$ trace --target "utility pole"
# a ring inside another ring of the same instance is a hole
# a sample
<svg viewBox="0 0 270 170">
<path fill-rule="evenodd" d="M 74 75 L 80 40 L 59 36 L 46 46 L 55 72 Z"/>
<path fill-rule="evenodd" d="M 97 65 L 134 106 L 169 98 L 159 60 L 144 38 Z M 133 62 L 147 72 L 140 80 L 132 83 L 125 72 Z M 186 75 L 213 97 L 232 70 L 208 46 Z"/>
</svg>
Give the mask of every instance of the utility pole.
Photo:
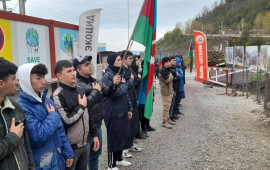
<svg viewBox="0 0 270 170">
<path fill-rule="evenodd" d="M 225 40 L 226 47 L 229 47 L 229 41 L 227 40 Z"/>
<path fill-rule="evenodd" d="M 7 11 L 6 1 L 11 1 L 9 0 L 0 0 L 1 1 L 2 1 L 3 6 L 3 10 L 6 11 Z"/>
<path fill-rule="evenodd" d="M 127 0 L 128 10 L 128 42 L 129 40 L 129 0 Z"/>
<path fill-rule="evenodd" d="M 25 4 L 26 0 L 19 0 L 19 4 L 20 14 L 25 15 Z"/>
</svg>

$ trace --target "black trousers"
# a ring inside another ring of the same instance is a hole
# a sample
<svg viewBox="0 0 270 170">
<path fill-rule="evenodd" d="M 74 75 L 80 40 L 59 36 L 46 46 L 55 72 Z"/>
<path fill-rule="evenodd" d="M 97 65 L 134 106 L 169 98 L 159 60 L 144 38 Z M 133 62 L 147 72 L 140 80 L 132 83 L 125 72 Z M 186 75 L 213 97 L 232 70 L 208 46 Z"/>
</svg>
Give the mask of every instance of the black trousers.
<svg viewBox="0 0 270 170">
<path fill-rule="evenodd" d="M 150 127 L 150 120 L 144 117 L 144 111 L 145 105 L 140 104 L 139 107 L 138 105 L 140 119 L 141 123 L 141 127 L 142 131 L 147 130 L 145 129 Z"/>
<path fill-rule="evenodd" d="M 173 114 L 175 114 L 179 113 L 179 107 L 181 100 L 181 92 L 176 92 L 175 102 L 174 105 L 173 110 Z"/>
<path fill-rule="evenodd" d="M 116 161 L 121 161 L 123 160 L 122 155 L 122 151 L 118 151 L 120 152 L 108 152 L 108 166 L 109 168 L 113 168 L 116 167 Z"/>
</svg>

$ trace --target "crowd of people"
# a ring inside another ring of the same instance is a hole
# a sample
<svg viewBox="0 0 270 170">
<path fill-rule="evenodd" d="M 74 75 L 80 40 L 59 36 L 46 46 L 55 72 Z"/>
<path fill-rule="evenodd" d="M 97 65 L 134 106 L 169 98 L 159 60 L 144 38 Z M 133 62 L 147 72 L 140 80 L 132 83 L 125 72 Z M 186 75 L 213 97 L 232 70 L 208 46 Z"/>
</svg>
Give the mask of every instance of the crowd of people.
<svg viewBox="0 0 270 170">
<path fill-rule="evenodd" d="M 77 57 L 71 62 L 67 60 L 60 60 L 55 64 L 54 72 L 59 82 L 58 86 L 49 98 L 47 94 L 49 90 L 45 88 L 46 83 L 45 76 L 49 73 L 45 64 L 24 64 L 19 67 L 1 57 L 0 59 L 0 169 L 25 170 L 29 169 L 82 170 L 97 170 L 99 166 L 99 157 L 102 151 L 102 121 L 104 120 L 107 133 L 108 170 L 118 170 L 117 166 L 130 166 L 131 162 L 124 159 L 132 157 L 130 151 L 141 152 L 142 148 L 137 146 L 137 139 L 145 139 L 149 137 L 148 132 L 156 130 L 150 124 L 150 120 L 144 116 L 144 104 L 136 105 L 141 87 L 141 79 L 143 68 L 143 60 L 141 64 L 142 71 L 140 71 L 140 56 L 134 55 L 129 51 L 122 51 L 108 56 L 107 60 L 108 66 L 101 80 L 96 80 L 92 76 L 91 56 Z M 179 56 L 169 58 L 165 56 L 162 60 L 162 66 L 159 72 L 159 79 L 163 105 L 162 127 L 172 128 L 181 113 L 179 109 L 180 100 L 184 98 L 184 84 L 183 61 Z M 19 83 L 21 88 L 17 102 L 6 97 L 14 95 Z"/>
</svg>

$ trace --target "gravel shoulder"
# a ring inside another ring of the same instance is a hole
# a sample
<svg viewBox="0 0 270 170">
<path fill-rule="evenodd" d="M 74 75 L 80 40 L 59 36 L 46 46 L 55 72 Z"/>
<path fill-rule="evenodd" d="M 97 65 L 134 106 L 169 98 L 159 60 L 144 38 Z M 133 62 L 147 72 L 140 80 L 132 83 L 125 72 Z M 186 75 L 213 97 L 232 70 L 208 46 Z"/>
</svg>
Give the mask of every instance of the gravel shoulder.
<svg viewBox="0 0 270 170">
<path fill-rule="evenodd" d="M 156 169 L 154 170 L 184 169 L 270 169 L 270 142 L 269 144 L 270 130 L 269 121 L 266 120 L 263 114 L 263 107 L 254 102 L 252 98 L 247 99 L 241 95 L 235 97 L 224 95 L 225 89 L 221 87 L 207 88 L 202 83 L 194 82 L 194 74 L 187 73 L 185 89 L 186 97 L 182 102 L 181 110 L 184 114 L 177 122 L 177 124 L 171 130 L 161 127 L 162 105 L 158 80 L 155 89 L 156 100 L 154 103 L 154 108 L 151 125 L 156 128 L 156 132 L 149 132 L 150 139 L 142 140 L 138 140 L 138 145 L 144 149 L 141 153 L 132 153 L 134 157 L 127 159 L 133 163 L 130 167 L 121 167 L 118 169 Z M 106 129 L 103 124 L 103 151 L 100 160 L 100 169 L 107 169 Z"/>
</svg>

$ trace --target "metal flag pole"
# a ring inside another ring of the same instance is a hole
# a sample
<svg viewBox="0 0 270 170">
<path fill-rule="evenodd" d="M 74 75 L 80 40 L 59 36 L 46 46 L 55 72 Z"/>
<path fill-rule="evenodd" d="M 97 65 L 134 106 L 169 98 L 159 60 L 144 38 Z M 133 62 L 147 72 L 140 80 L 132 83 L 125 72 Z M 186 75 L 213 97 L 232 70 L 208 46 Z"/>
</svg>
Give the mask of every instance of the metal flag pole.
<svg viewBox="0 0 270 170">
<path fill-rule="evenodd" d="M 130 45 L 134 44 L 132 43 L 131 42 L 131 41 L 135 31 L 135 29 L 137 25 L 139 18 L 140 15 L 143 7 L 145 3 L 145 0 L 142 6 L 138 17 L 134 28 L 130 38 L 129 39 L 129 40 L 125 53 L 123 58 L 127 57 L 126 56 L 126 54 L 128 50 L 129 49 L 132 47 Z M 122 64 L 119 70 L 118 74 L 120 74 L 123 64 Z"/>
<path fill-rule="evenodd" d="M 125 58 L 128 50 L 130 49 L 132 44 L 133 44 L 133 40 L 131 44 L 131 41 L 132 40 L 135 30 L 135 29 L 137 25 L 140 15 L 146 0 L 144 0 L 144 2 L 142 6 L 138 17 L 134 28 L 133 27 L 133 31 L 130 38 L 129 39 L 129 40 L 126 50 L 124 54 L 124 57 L 122 58 Z M 119 75 L 122 69 L 123 65 L 123 63 L 120 67 L 120 68 L 117 74 Z M 114 87 L 113 89 L 115 89 L 115 84 Z"/>
<path fill-rule="evenodd" d="M 190 73 L 192 73 L 193 61 L 193 55 L 191 59 L 190 57 Z M 186 56 L 191 57 L 189 56 L 190 52 L 190 48 L 192 40 L 192 38 L 191 38 L 189 46 L 188 55 Z"/>
</svg>

